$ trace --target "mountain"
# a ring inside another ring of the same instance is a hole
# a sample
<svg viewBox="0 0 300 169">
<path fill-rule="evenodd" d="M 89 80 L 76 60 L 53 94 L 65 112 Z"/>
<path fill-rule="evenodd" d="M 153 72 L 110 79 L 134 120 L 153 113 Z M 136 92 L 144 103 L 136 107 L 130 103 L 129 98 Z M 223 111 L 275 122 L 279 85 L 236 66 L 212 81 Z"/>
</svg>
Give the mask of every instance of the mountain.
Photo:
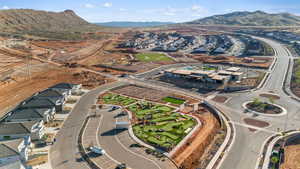
<svg viewBox="0 0 300 169">
<path fill-rule="evenodd" d="M 9 10 L 0 10 L 0 32 L 11 33 L 23 34 L 36 35 L 40 35 L 45 36 L 57 34 L 57 37 L 63 34 L 83 32 L 96 31 L 102 27 L 92 24 L 88 23 L 88 22 L 76 15 L 74 11 L 70 10 L 66 10 L 62 12 L 54 12 L 42 11 L 27 9 L 11 9 Z"/>
<path fill-rule="evenodd" d="M 117 22 L 119 21 L 114 21 L 112 22 L 96 23 L 98 25 L 112 27 L 122 27 L 126 28 L 139 27 L 152 27 L 165 25 L 174 24 L 173 22 L 131 22 L 123 21 Z"/>
<path fill-rule="evenodd" d="M 215 15 L 213 16 L 200 19 L 190 22 L 187 23 L 192 24 L 213 25 L 225 25 L 244 26 L 299 26 L 300 24 L 300 16 L 297 16 L 292 14 L 286 13 L 271 14 L 261 11 L 249 12 L 245 11 L 247 12 L 235 12 L 222 15 Z"/>
</svg>

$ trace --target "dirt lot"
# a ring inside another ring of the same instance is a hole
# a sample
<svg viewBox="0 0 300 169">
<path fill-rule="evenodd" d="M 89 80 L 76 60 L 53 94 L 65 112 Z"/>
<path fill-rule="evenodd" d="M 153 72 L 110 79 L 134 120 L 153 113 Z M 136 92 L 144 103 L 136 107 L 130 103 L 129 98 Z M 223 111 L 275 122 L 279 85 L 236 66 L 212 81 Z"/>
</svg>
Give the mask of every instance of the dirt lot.
<svg viewBox="0 0 300 169">
<path fill-rule="evenodd" d="M 26 77 L 19 77 L 15 79 L 15 81 L 0 84 L 0 116 L 2 116 L 4 112 L 14 107 L 16 103 L 20 102 L 26 98 L 37 92 L 53 85 L 57 83 L 66 82 L 83 84 L 83 88 L 93 88 L 100 85 L 105 83 L 105 79 L 108 83 L 110 81 L 96 74 L 82 71 L 78 69 L 72 69 L 60 68 L 51 66 L 47 66 L 45 69 L 39 72 L 32 73 L 31 80 Z"/>
<path fill-rule="evenodd" d="M 215 96 L 212 100 L 220 103 L 224 103 L 229 99 L 227 97 L 223 96 Z"/>
<path fill-rule="evenodd" d="M 178 165 L 188 169 L 192 169 L 197 167 L 199 162 L 199 159 L 201 159 L 200 161 L 206 160 L 201 158 L 205 153 L 206 150 L 207 152 L 207 148 L 211 143 L 214 139 L 214 137 L 217 131 L 220 127 L 218 122 L 214 116 L 210 113 L 207 112 L 200 115 L 196 115 L 200 120 L 202 122 L 202 126 L 201 127 L 192 137 L 188 139 L 187 143 L 183 146 L 176 152 L 172 158 L 174 159 L 174 160 Z"/>
<path fill-rule="evenodd" d="M 183 99 L 187 101 L 187 103 L 195 103 L 200 101 L 191 98 L 175 94 L 167 92 L 165 92 L 153 89 L 138 86 L 130 85 L 128 86 L 127 86 L 115 89 L 113 92 L 124 95 L 137 98 L 144 99 L 151 101 L 162 103 L 167 103 L 162 100 L 162 99 L 169 96 Z M 175 105 L 173 106 L 177 106 L 179 105 Z"/>
<path fill-rule="evenodd" d="M 283 164 L 281 165 L 280 169 L 300 169 L 300 139 L 298 139 L 291 143 L 286 147 L 285 148 L 285 160 Z"/>
<path fill-rule="evenodd" d="M 222 56 L 216 56 L 198 55 L 192 55 L 191 57 L 196 60 L 200 61 L 204 63 L 217 64 L 228 64 L 232 65 L 233 63 L 238 66 L 247 66 L 251 67 L 262 68 L 266 69 L 270 67 L 273 61 L 273 58 L 265 57 L 251 57 L 254 58 L 254 61 L 250 62 L 251 63 L 245 62 L 243 58 L 239 58 L 231 56 L 226 57 Z"/>
</svg>

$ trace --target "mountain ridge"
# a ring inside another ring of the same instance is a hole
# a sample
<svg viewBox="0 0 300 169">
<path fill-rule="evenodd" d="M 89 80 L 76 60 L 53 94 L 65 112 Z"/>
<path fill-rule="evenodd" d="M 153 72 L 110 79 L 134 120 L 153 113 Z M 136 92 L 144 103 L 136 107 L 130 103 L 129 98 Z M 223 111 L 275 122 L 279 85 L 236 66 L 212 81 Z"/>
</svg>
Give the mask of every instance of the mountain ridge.
<svg viewBox="0 0 300 169">
<path fill-rule="evenodd" d="M 223 25 L 244 26 L 300 26 L 300 16 L 295 15 L 288 13 L 281 13 L 273 14 L 267 13 L 263 11 L 258 10 L 258 11 L 251 12 L 247 11 L 238 11 L 225 14 L 211 16 L 189 22 L 186 23 L 190 24 L 211 25 Z"/>
</svg>

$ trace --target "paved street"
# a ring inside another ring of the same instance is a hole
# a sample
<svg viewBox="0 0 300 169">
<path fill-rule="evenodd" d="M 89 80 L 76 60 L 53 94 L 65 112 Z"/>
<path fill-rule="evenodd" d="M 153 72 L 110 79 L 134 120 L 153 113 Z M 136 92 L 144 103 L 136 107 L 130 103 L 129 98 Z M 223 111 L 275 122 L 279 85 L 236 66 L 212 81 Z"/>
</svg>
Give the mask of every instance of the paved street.
<svg viewBox="0 0 300 169">
<path fill-rule="evenodd" d="M 99 93 L 105 90 L 121 85 L 123 83 L 112 83 L 114 84 L 105 85 L 95 89 L 89 92 L 81 98 L 68 117 L 56 137 L 57 142 L 51 147 L 50 151 L 50 155 L 51 165 L 53 169 L 83 169 L 88 168 L 85 162 L 78 162 L 75 160 L 79 158 L 78 152 L 77 137 L 78 139 L 79 132 L 88 113 L 89 108 L 94 104 L 97 97 L 98 97 Z"/>
</svg>

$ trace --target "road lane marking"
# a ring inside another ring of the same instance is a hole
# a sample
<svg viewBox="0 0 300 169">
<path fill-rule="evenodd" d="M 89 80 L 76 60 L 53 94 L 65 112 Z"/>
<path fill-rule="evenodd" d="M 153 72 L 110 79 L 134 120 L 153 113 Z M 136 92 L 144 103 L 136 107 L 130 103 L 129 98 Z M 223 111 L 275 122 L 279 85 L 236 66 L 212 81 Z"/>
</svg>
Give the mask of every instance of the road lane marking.
<svg viewBox="0 0 300 169">
<path fill-rule="evenodd" d="M 100 119 L 100 122 L 97 128 L 96 137 L 97 144 L 101 147 L 101 146 L 98 136 L 99 130 L 102 125 L 103 115 L 102 115 Z M 105 155 L 114 162 L 118 164 L 122 164 L 119 162 L 113 158 L 107 153 Z"/>
<path fill-rule="evenodd" d="M 142 158 L 151 162 L 160 169 L 162 169 L 154 160 L 147 158 L 141 155 L 136 153 L 129 149 L 121 143 L 121 142 L 118 138 L 116 134 L 115 136 L 114 136 L 117 141 L 124 149 L 133 154 Z M 117 118 L 116 121 L 117 123 Z"/>
</svg>

